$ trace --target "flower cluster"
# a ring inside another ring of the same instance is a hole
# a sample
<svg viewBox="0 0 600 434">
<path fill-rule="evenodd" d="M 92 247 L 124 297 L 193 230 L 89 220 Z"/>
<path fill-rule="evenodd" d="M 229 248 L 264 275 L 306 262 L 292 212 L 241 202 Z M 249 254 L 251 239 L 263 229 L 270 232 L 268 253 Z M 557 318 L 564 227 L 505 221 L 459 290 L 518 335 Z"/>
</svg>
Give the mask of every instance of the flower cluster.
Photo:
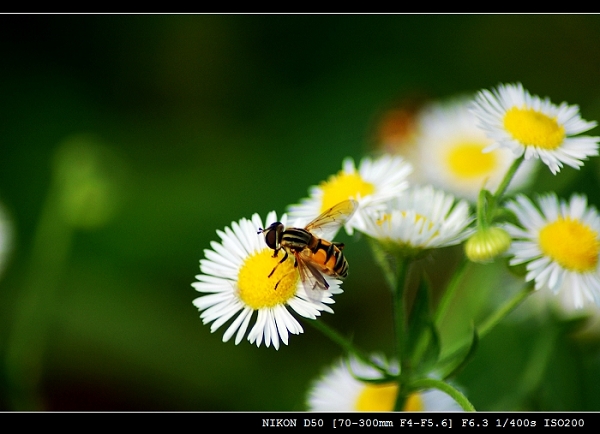
<svg viewBox="0 0 600 434">
<path fill-rule="evenodd" d="M 514 160 L 513 154 L 506 148 L 489 149 L 494 142 L 477 124 L 477 118 L 471 110 L 471 98 L 463 96 L 445 101 L 435 101 L 424 105 L 415 115 L 415 132 L 408 142 L 404 144 L 402 154 L 408 158 L 415 168 L 410 181 L 419 184 L 429 184 L 472 202 L 476 201 L 481 188 L 495 189 Z M 531 181 L 535 165 L 530 163 L 524 164 L 511 182 L 511 189 L 518 190 L 527 186 Z"/>
<path fill-rule="evenodd" d="M 449 288 L 438 305 L 432 308 L 428 302 L 406 304 L 407 267 L 433 250 L 465 243 L 465 260 L 484 263 L 506 256 L 510 267 L 525 267 L 524 295 L 532 288 L 560 295 L 578 309 L 590 303 L 600 306 L 600 216 L 583 194 L 573 194 L 568 202 L 551 192 L 531 200 L 524 192 L 532 183 L 538 159 L 556 176 L 565 165 L 578 169 L 588 157 L 598 155 L 598 137 L 579 136 L 597 124 L 581 119 L 578 107 L 563 103 L 557 106 L 528 92 L 519 84 L 509 84 L 482 91 L 470 98 L 463 97 L 444 102 L 431 102 L 412 112 L 411 133 L 405 136 L 406 144 L 376 157 L 364 157 L 357 165 L 352 158 L 343 159 L 341 171 L 308 189 L 309 196 L 288 207 L 287 214 L 268 213 L 264 222 L 257 213 L 216 232 L 221 241 L 213 241 L 200 262 L 200 273 L 192 285 L 201 295 L 193 301 L 204 323 L 211 323 L 212 333 L 229 322 L 222 340 L 239 343 L 246 337 L 250 343 L 280 349 L 280 343 L 289 344 L 289 335 L 303 332 L 297 317 L 315 321 L 323 312 L 333 313 L 334 296 L 343 293 L 341 285 L 348 268 L 342 245 L 333 240 L 339 229 L 366 237 L 393 293 L 395 354 L 390 363 L 383 357 L 366 357 L 354 345 L 319 321 L 321 327 L 350 354 L 317 379 L 309 392 L 307 408 L 316 411 L 456 411 L 473 408 L 467 399 L 449 381 L 458 366 L 468 363 L 455 354 L 441 360 L 436 320 L 442 317 L 453 293 Z M 429 299 L 427 284 L 421 283 L 415 296 Z M 478 331 L 480 338 L 494 325 L 493 321 Z M 508 311 L 491 317 L 498 322 Z"/>
<path fill-rule="evenodd" d="M 571 295 L 565 298 L 576 308 L 582 308 L 587 300 L 600 305 L 600 270 L 598 262 L 600 250 L 600 227 L 596 208 L 588 207 L 586 197 L 575 193 L 568 202 L 558 199 L 555 193 L 549 193 L 537 198 L 537 208 L 528 197 L 521 194 L 506 203 L 506 208 L 516 216 L 517 224 L 505 224 L 506 230 L 514 241 L 508 252 L 512 257 L 510 265 L 526 264 L 526 281 L 534 281 L 536 290 L 549 290 L 556 294 L 566 292 Z M 528 160 L 539 159 L 556 175 L 565 164 L 578 169 L 588 157 L 598 155 L 598 137 L 576 136 L 596 126 L 596 122 L 589 122 L 581 119 L 578 107 L 564 103 L 557 106 L 551 103 L 549 99 L 531 95 L 521 84 L 499 85 L 494 91 L 484 90 L 478 93 L 473 104 L 473 112 L 479 120 L 479 125 L 493 141 L 486 151 L 502 148 L 510 149 L 517 158 Z"/>
</svg>

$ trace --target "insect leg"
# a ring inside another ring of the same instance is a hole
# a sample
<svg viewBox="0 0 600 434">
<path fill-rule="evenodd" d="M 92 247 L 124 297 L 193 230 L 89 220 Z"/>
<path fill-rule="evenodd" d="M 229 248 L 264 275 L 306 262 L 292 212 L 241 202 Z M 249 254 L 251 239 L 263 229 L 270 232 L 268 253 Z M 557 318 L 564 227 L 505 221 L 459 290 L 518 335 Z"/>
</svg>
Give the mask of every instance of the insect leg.
<svg viewBox="0 0 600 434">
<path fill-rule="evenodd" d="M 279 284 L 283 279 L 285 277 L 292 273 L 295 273 L 298 268 L 298 258 L 296 252 L 294 252 L 294 269 L 285 274 L 280 278 L 276 284 L 274 289 L 276 290 Z M 284 260 L 289 256 L 286 249 L 286 254 Z M 269 276 L 270 277 L 273 273 L 276 270 L 273 270 Z M 276 267 L 283 261 L 283 260 L 276 265 Z"/>
<path fill-rule="evenodd" d="M 276 265 L 268 276 L 268 278 L 270 278 L 276 270 L 279 265 L 284 262 L 288 258 L 288 254 L 287 250 L 284 249 L 285 253 L 283 257 Z M 276 257 L 275 255 L 274 257 Z"/>
</svg>

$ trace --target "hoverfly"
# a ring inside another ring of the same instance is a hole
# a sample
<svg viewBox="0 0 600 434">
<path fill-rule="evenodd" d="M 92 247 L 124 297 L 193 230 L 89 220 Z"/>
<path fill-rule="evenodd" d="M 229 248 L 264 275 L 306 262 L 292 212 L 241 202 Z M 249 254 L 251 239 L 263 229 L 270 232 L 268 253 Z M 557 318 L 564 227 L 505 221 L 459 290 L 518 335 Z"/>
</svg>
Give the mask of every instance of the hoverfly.
<svg viewBox="0 0 600 434">
<path fill-rule="evenodd" d="M 334 206 L 320 215 L 303 228 L 285 228 L 281 222 L 275 222 L 265 229 L 259 229 L 258 233 L 264 233 L 266 245 L 274 251 L 273 257 L 277 257 L 280 250 L 284 250 L 284 256 L 276 265 L 268 276 L 270 278 L 280 264 L 286 261 L 289 255 L 294 255 L 294 268 L 297 269 L 306 291 L 317 289 L 325 290 L 330 287 L 323 275 L 344 279 L 348 273 L 348 263 L 342 252 L 344 243 L 328 241 L 324 238 L 329 238 L 350 219 L 357 207 L 357 202 L 353 200 L 346 200 Z M 282 279 L 275 284 L 276 289 Z"/>
</svg>

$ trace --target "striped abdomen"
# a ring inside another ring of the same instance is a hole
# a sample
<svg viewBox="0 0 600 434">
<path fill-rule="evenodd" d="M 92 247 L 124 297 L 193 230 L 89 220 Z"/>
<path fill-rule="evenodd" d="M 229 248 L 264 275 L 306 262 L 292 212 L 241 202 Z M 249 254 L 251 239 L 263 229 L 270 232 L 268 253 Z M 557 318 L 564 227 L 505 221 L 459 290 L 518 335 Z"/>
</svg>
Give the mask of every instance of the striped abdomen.
<svg viewBox="0 0 600 434">
<path fill-rule="evenodd" d="M 305 260 L 317 265 L 322 272 L 328 275 L 343 278 L 347 277 L 348 271 L 348 263 L 342 252 L 344 245 L 341 243 L 330 242 L 315 236 L 303 229 L 295 228 L 290 228 L 285 231 L 282 238 L 282 245 L 293 250 L 300 255 L 302 260 Z"/>
</svg>

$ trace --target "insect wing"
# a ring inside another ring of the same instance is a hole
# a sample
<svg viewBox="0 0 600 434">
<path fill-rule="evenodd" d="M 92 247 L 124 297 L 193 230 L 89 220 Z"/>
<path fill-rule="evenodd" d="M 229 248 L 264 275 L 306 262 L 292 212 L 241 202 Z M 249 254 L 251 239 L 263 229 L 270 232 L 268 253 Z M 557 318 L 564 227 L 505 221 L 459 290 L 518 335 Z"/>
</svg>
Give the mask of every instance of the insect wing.
<svg viewBox="0 0 600 434">
<path fill-rule="evenodd" d="M 324 212 L 308 224 L 305 229 L 317 237 L 330 240 L 334 237 L 337 232 L 352 216 L 356 210 L 358 203 L 351 199 L 339 203 L 328 210 Z"/>
<path fill-rule="evenodd" d="M 322 295 L 320 291 L 328 289 L 329 285 L 320 269 L 319 265 L 311 261 L 308 256 L 298 253 L 296 256 L 299 274 L 305 291 L 308 297 L 312 299 L 320 299 Z"/>
</svg>

